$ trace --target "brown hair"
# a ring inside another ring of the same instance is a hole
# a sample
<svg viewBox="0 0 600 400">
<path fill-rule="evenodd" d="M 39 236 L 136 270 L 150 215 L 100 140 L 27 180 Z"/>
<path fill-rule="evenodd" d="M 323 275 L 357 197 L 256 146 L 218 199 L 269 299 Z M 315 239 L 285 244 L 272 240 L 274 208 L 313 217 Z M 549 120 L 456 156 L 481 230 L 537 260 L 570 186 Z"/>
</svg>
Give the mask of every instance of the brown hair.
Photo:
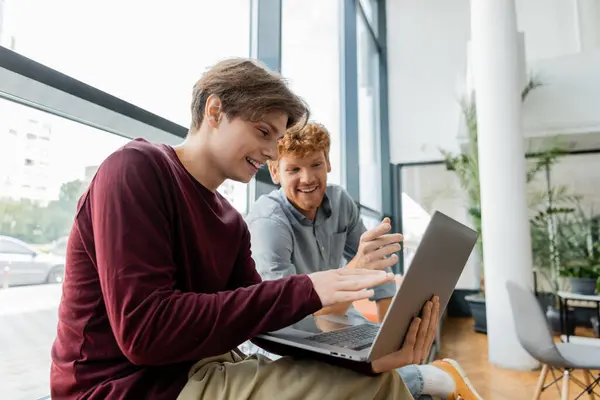
<svg viewBox="0 0 600 400">
<path fill-rule="evenodd" d="M 300 129 L 292 129 L 287 131 L 284 137 L 278 144 L 278 157 L 290 154 L 299 158 L 305 158 L 310 154 L 319 151 L 323 151 L 327 160 L 329 160 L 330 142 L 330 135 L 326 128 L 321 124 L 312 121 L 307 123 Z"/>
<path fill-rule="evenodd" d="M 282 112 L 288 116 L 287 129 L 293 128 L 300 129 L 309 118 L 309 109 L 306 103 L 289 89 L 287 83 L 281 75 L 271 71 L 255 60 L 243 58 L 231 58 L 219 62 L 206 71 L 193 88 L 193 98 L 191 106 L 193 128 L 199 128 L 203 119 L 207 100 L 210 95 L 216 95 L 221 101 L 221 111 L 229 119 L 239 117 L 247 121 L 257 122 L 265 115 L 274 111 Z"/>
</svg>

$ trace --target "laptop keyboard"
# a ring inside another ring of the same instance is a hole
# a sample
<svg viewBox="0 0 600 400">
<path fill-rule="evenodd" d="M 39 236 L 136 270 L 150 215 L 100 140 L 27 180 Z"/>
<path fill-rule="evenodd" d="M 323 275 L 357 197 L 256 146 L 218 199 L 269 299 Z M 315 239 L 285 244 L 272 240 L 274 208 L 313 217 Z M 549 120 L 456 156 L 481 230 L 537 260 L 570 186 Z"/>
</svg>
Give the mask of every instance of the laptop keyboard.
<svg viewBox="0 0 600 400">
<path fill-rule="evenodd" d="M 379 325 L 369 324 L 363 324 L 329 332 L 322 333 L 308 337 L 307 340 L 330 345 L 338 346 L 354 350 L 362 350 L 370 346 L 374 341 L 379 329 Z"/>
</svg>

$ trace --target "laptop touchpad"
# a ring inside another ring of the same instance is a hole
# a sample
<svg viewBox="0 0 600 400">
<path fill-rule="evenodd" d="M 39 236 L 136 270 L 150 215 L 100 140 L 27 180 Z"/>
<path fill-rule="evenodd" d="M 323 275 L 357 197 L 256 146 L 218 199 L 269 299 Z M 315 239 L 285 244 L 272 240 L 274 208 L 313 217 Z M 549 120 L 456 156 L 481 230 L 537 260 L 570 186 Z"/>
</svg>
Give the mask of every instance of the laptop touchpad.
<svg viewBox="0 0 600 400">
<path fill-rule="evenodd" d="M 290 326 L 285 330 L 292 329 L 295 336 L 307 337 L 324 332 L 329 332 L 345 328 L 346 328 L 357 324 L 352 322 L 347 316 L 324 315 L 325 316 L 309 316 Z"/>
</svg>

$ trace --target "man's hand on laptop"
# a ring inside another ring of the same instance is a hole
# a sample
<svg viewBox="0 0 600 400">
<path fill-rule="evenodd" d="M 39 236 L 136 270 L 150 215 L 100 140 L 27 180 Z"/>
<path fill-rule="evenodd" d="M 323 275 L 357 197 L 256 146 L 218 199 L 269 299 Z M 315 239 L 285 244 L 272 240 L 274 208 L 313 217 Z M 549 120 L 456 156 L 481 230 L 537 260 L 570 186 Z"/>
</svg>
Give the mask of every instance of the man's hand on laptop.
<svg viewBox="0 0 600 400">
<path fill-rule="evenodd" d="M 356 255 L 347 265 L 348 268 L 368 269 L 381 270 L 390 267 L 398 262 L 398 257 L 395 253 L 401 250 L 400 242 L 402 242 L 403 238 L 402 234 L 397 233 L 393 234 L 388 233 L 391 229 L 391 223 L 390 219 L 386 217 L 378 226 L 362 234 L 358 250 Z"/>
<path fill-rule="evenodd" d="M 402 349 L 381 358 L 373 361 L 371 367 L 374 373 L 379 373 L 386 372 L 412 364 L 418 364 L 426 360 L 428 356 L 435 337 L 439 315 L 439 298 L 435 295 L 434 298 L 426 303 L 423 309 L 422 318 L 415 318 L 412 322 L 407 333 Z"/>
<path fill-rule="evenodd" d="M 312 281 L 314 288 L 320 299 L 323 307 L 331 306 L 339 303 L 350 302 L 364 299 L 374 296 L 374 290 L 368 289 L 393 280 L 395 275 L 383 271 L 360 269 L 351 269 L 343 268 L 341 269 L 330 270 L 313 273 L 308 275 Z"/>
</svg>

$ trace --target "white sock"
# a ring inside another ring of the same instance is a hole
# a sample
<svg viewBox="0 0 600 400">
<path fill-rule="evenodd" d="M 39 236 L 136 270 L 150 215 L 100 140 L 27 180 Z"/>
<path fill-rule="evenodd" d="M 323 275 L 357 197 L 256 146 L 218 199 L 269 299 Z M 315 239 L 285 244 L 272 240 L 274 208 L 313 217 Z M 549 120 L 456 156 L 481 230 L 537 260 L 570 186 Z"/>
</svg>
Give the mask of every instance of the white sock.
<svg viewBox="0 0 600 400">
<path fill-rule="evenodd" d="M 432 365 L 419 365 L 418 368 L 423 378 L 424 384 L 423 394 L 427 394 L 433 397 L 437 397 L 446 398 L 457 389 L 453 378 L 445 371 Z"/>
</svg>

